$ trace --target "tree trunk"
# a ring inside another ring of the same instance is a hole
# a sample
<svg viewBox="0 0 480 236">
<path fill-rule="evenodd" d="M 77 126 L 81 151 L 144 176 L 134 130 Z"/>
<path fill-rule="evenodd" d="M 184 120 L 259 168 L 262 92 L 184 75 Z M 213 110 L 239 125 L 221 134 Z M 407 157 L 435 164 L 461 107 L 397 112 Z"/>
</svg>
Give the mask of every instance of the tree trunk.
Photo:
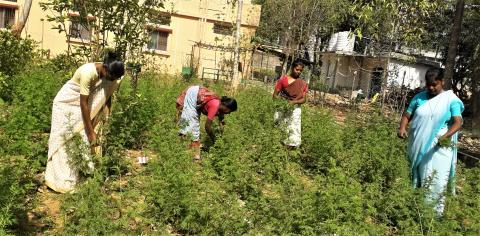
<svg viewBox="0 0 480 236">
<path fill-rule="evenodd" d="M 445 85 L 446 89 L 452 89 L 453 76 L 454 72 L 455 60 L 457 55 L 457 51 L 458 43 L 461 32 L 462 21 L 465 3 L 464 0 L 457 0 L 456 9 L 451 35 L 445 67 Z"/>
<path fill-rule="evenodd" d="M 287 30 L 285 33 L 283 47 L 282 51 L 284 54 L 285 58 L 283 62 L 282 63 L 282 68 L 281 75 L 283 75 L 287 73 L 288 61 L 288 60 L 290 56 L 289 37 L 289 33 Z"/>
<path fill-rule="evenodd" d="M 16 38 L 20 38 L 21 37 L 21 33 L 23 30 L 26 22 L 29 16 L 30 10 L 32 4 L 32 0 L 25 0 L 22 13 L 17 23 L 16 22 L 12 28 L 12 33 Z"/>
<path fill-rule="evenodd" d="M 241 26 L 241 22 L 242 12 L 243 0 L 238 0 L 237 3 L 238 5 L 236 22 L 236 26 L 235 47 L 234 58 L 233 69 L 233 75 L 232 88 L 235 93 L 240 83 L 241 78 L 239 76 L 238 66 L 240 58 L 240 46 Z"/>
<path fill-rule="evenodd" d="M 473 113 L 472 118 L 472 131 L 475 136 L 480 137 L 480 65 L 477 63 L 480 63 L 480 54 L 479 56 L 480 45 L 478 45 L 475 53 L 473 62 L 475 63 L 475 68 L 472 80 L 472 92 L 473 92 L 471 105 L 473 109 L 472 108 Z"/>
<path fill-rule="evenodd" d="M 480 89 L 478 88 L 479 86 L 479 80 L 478 82 L 480 76 L 476 75 L 478 76 L 474 79 L 477 80 L 477 85 L 475 89 L 473 90 L 474 92 L 472 99 L 473 114 L 472 121 L 472 129 L 473 133 L 476 137 L 480 137 Z"/>
</svg>

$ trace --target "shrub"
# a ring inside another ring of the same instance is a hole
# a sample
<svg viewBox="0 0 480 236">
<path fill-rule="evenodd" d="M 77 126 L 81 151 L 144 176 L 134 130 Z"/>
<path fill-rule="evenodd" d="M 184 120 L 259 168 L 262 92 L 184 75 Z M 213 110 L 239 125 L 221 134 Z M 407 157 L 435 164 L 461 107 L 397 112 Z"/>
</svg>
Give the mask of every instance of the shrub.
<svg viewBox="0 0 480 236">
<path fill-rule="evenodd" d="M 216 143 L 208 143 L 202 124 L 203 163 L 192 163 L 192 153 L 186 148 L 189 142 L 178 137 L 178 129 L 174 122 L 176 97 L 188 84 L 152 74 L 142 74 L 136 90 L 125 80 L 113 100 L 113 113 L 105 129 L 104 156 L 94 158 L 95 170 L 73 194 L 64 195 L 62 202 L 62 215 L 67 223 L 58 233 L 71 234 L 168 234 L 237 235 L 241 234 L 260 235 L 279 235 L 288 234 L 311 235 L 337 234 L 346 235 L 474 234 L 479 234 L 480 218 L 477 213 L 480 203 L 480 188 L 476 177 L 480 173 L 478 168 L 468 169 L 459 164 L 457 176 L 457 196 L 449 196 L 444 218 L 437 218 L 430 205 L 424 203 L 424 189 L 412 189 L 408 161 L 405 154 L 405 142 L 395 137 L 396 123 L 374 110 L 351 114 L 343 124 L 337 124 L 329 110 L 302 105 L 302 147 L 290 151 L 280 144 L 287 134 L 274 125 L 273 112 L 283 106 L 272 99 L 270 92 L 263 88 L 249 87 L 239 90 L 235 96 L 239 106 L 237 111 L 225 117 L 226 127 L 218 130 Z M 43 169 L 37 160 L 46 157 L 46 135 L 35 141 L 35 133 L 48 130 L 49 105 L 55 93 L 41 86 L 61 86 L 57 78 L 52 76 L 51 67 L 45 68 L 25 78 L 29 83 L 14 86 L 19 91 L 12 103 L 0 112 L 0 141 L 8 144 L 0 148 L 0 154 L 9 158 L 0 167 L 0 173 L 10 176 L 0 180 L 0 186 L 15 186 L 10 189 L 4 188 L 0 200 L 3 207 L 0 216 L 2 227 L 14 228 L 17 212 L 22 213 L 29 192 L 32 173 Z M 142 167 L 132 164 L 124 149 L 137 149 L 150 156 L 149 164 Z M 38 75 L 46 75 L 50 82 L 38 83 L 30 81 Z M 219 94 L 223 94 L 224 83 L 208 85 Z M 44 94 L 33 90 L 34 85 L 48 92 Z M 46 101 L 35 101 L 36 96 Z"/>
<path fill-rule="evenodd" d="M 13 36 L 9 31 L 1 30 L 0 33 L 0 79 L 2 76 L 4 81 L 0 80 L 0 98 L 7 101 L 11 100 L 12 89 L 10 83 L 13 76 L 19 73 L 27 67 L 32 61 L 35 56 L 34 50 L 35 48 L 35 44 L 33 40 L 27 39 L 18 39 Z"/>
<path fill-rule="evenodd" d="M 27 194 L 31 194 L 31 190 L 33 190 L 35 185 L 33 179 L 34 171 L 31 167 L 29 162 L 25 157 L 19 156 L 2 155 L 0 159 L 0 184 L 0 234 L 4 231 L 13 231 L 14 226 L 19 223 L 18 218 L 19 215 L 24 216 L 28 208 L 25 201 Z"/>
<path fill-rule="evenodd" d="M 39 67 L 34 67 L 10 78 L 16 83 L 11 83 L 10 93 L 11 102 L 3 105 L 0 110 L 0 151 L 0 189 L 0 206 L 2 206 L 0 220 L 0 229 L 9 226 L 13 226 L 18 223 L 17 218 L 26 217 L 26 210 L 32 206 L 27 201 L 32 193 L 30 191 L 39 183 L 34 180 L 34 175 L 43 170 L 47 159 L 48 143 L 48 134 L 50 127 L 52 101 L 62 83 L 59 78 L 61 74 Z"/>
<path fill-rule="evenodd" d="M 4 135 L 7 145 L 3 146 L 5 152 L 15 155 L 23 155 L 36 158 L 40 157 L 46 160 L 47 142 L 51 119 L 51 109 L 53 99 L 63 83 L 63 78 L 61 74 L 40 67 L 36 67 L 14 77 L 17 82 L 12 88 L 12 104 L 6 110 L 6 122 L 1 124 L 0 126 L 4 131 Z"/>
</svg>

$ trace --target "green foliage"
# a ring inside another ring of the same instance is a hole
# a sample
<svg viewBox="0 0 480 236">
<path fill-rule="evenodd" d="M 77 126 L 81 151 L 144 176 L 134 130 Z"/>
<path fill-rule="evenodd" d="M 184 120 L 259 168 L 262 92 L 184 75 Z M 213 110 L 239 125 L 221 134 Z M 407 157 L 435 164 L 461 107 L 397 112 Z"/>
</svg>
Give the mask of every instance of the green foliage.
<svg viewBox="0 0 480 236">
<path fill-rule="evenodd" d="M 51 67 L 54 71 L 63 73 L 67 72 L 71 72 L 71 74 L 69 74 L 69 77 L 73 76 L 73 72 L 81 65 L 81 61 L 77 58 L 74 56 L 63 53 L 57 55 L 53 58 L 44 63 L 43 67 Z"/>
<path fill-rule="evenodd" d="M 95 178 L 88 179 L 75 193 L 66 195 L 63 201 L 62 210 L 65 216 L 65 226 L 64 233 L 71 235 L 77 234 L 90 235 L 96 235 L 101 234 L 103 235 L 117 233 L 121 232 L 120 222 L 116 221 L 120 216 L 118 206 L 113 198 L 105 193 L 102 186 L 103 180 Z"/>
<path fill-rule="evenodd" d="M 24 69 L 32 60 L 34 56 L 34 52 L 35 44 L 33 40 L 27 39 L 18 39 L 13 36 L 9 31 L 1 30 L 0 33 L 0 72 L 8 76 L 12 76 L 18 73 Z"/>
<path fill-rule="evenodd" d="M 73 193 L 63 195 L 62 204 L 63 227 L 57 233 L 70 235 L 163 234 L 238 235 L 280 235 L 289 234 L 312 235 L 338 234 L 345 235 L 412 235 L 479 234 L 480 218 L 477 213 L 480 206 L 480 186 L 477 179 L 479 168 L 466 169 L 459 163 L 457 175 L 457 195 L 448 197 L 445 216 L 439 219 L 430 205 L 424 202 L 424 189 L 412 189 L 404 141 L 395 137 L 396 123 L 384 117 L 375 110 L 349 116 L 343 124 L 337 124 L 329 110 L 302 105 L 302 146 L 295 150 L 287 150 L 281 143 L 286 134 L 274 122 L 273 114 L 279 107 L 277 100 L 272 99 L 270 92 L 262 88 L 246 87 L 235 95 L 239 105 L 238 111 L 226 116 L 223 132 L 217 134 L 217 141 L 202 150 L 202 164 L 192 162 L 192 153 L 186 148 L 189 142 L 178 137 L 178 128 L 175 123 L 175 97 L 189 85 L 165 76 L 142 74 L 136 90 L 130 87 L 129 81 L 124 81 L 113 101 L 113 112 L 104 127 L 103 156 L 92 157 L 95 168 Z M 40 171 L 46 158 L 47 136 L 35 136 L 48 131 L 51 101 L 63 82 L 63 76 L 56 76 L 53 67 L 45 66 L 20 76 L 25 83 L 14 86 L 18 91 L 12 104 L 3 105 L 0 115 L 0 140 L 8 145 L 0 146 L 0 172 L 5 178 L 0 179 L 0 221 L 2 230 L 20 233 L 13 230 L 18 214 L 24 214 L 26 197 L 31 196 L 32 175 Z M 136 149 L 151 158 L 146 166 L 135 165 L 124 149 Z M 207 85 L 222 96 L 224 85 L 211 83 Z M 72 151 L 87 152 L 75 148 L 83 141 L 76 138 L 77 144 L 72 145 Z M 202 139 L 206 137 L 202 124 Z"/>
<path fill-rule="evenodd" d="M 34 186 L 38 184 L 32 177 L 39 172 L 43 171 L 47 159 L 48 139 L 48 134 L 50 127 L 52 100 L 64 81 L 61 73 L 43 67 L 35 66 L 17 75 L 10 77 L 11 101 L 0 107 L 0 161 L 0 197 L 0 206 L 2 206 L 0 216 L 0 229 L 18 224 L 17 218 L 25 217 L 26 211 L 31 205 L 26 202 Z"/>
<path fill-rule="evenodd" d="M 6 118 L 6 122 L 0 124 L 0 128 L 5 131 L 0 137 L 5 144 L 0 147 L 0 150 L 15 155 L 23 155 L 31 157 L 47 156 L 45 148 L 50 127 L 52 101 L 58 91 L 62 86 L 64 78 L 61 73 L 39 67 L 36 67 L 12 78 L 12 92 L 13 100 L 11 106 L 8 106 L 4 112 Z"/>
<path fill-rule="evenodd" d="M 292 113 L 294 109 L 294 105 L 290 104 L 288 100 L 280 98 L 274 100 L 273 106 L 275 109 L 275 111 L 277 111 L 285 117 L 289 117 Z"/>
<path fill-rule="evenodd" d="M 265 76 L 268 82 L 274 79 L 277 75 L 274 70 L 265 68 L 261 68 L 254 71 L 254 77 L 260 80 L 261 81 L 265 81 Z"/>
<path fill-rule="evenodd" d="M 9 31 L 1 30 L 0 33 L 0 98 L 9 102 L 12 98 L 12 93 L 14 92 L 12 88 L 12 82 L 13 76 L 19 73 L 23 70 L 32 62 L 35 55 L 34 51 L 35 47 L 34 41 L 29 39 L 18 39 L 13 36 Z"/>
<path fill-rule="evenodd" d="M 311 78 L 309 86 L 310 89 L 320 91 L 327 91 L 329 89 L 329 85 L 324 82 L 327 79 L 314 76 L 316 77 Z"/>
<path fill-rule="evenodd" d="M 90 61 L 95 61 L 100 59 L 102 49 L 107 45 L 107 41 L 112 40 L 107 38 L 108 33 L 113 34 L 114 50 L 120 53 L 122 58 L 137 62 L 143 59 L 143 47 L 148 43 L 149 35 L 145 27 L 148 24 L 154 22 L 162 22 L 164 16 L 159 13 L 159 9 L 163 8 L 163 0 L 154 0 L 142 1 L 134 0 L 80 1 L 58 0 L 50 0 L 40 3 L 41 8 L 45 11 L 49 10 L 51 14 L 47 16 L 47 21 L 54 22 L 54 28 L 60 33 L 64 33 L 68 41 L 73 36 L 69 34 L 68 26 L 70 21 L 74 21 L 79 24 L 88 29 L 92 29 L 94 33 L 88 44 L 77 47 L 77 54 L 84 56 Z M 68 17 L 68 12 L 79 12 L 79 17 Z M 92 20 L 90 16 L 94 16 L 96 20 Z M 69 45 L 69 54 L 72 51 Z"/>
<path fill-rule="evenodd" d="M 91 154 L 91 149 L 89 144 L 77 133 L 73 134 L 68 134 L 64 136 L 66 149 L 66 152 L 69 158 L 68 162 L 70 166 L 73 166 L 82 176 L 86 176 L 92 174 L 93 170 L 93 162 Z"/>
<path fill-rule="evenodd" d="M 455 141 L 454 143 L 451 139 L 445 138 L 441 138 L 438 140 L 438 144 L 440 147 L 449 148 L 455 148 L 456 146 Z"/>
<path fill-rule="evenodd" d="M 107 135 L 114 138 L 108 140 L 107 146 L 114 145 L 118 145 L 125 148 L 134 149 L 141 149 L 147 142 L 149 128 L 154 125 L 158 116 L 158 109 L 159 103 L 156 102 L 156 97 L 158 96 L 159 86 L 153 74 L 148 74 L 140 79 L 142 80 L 137 89 L 132 88 L 130 83 L 123 81 L 122 86 L 116 97 L 116 101 L 113 106 L 114 113 L 110 121 L 111 125 Z"/>
<path fill-rule="evenodd" d="M 301 43 L 306 41 L 313 35 L 318 36 L 319 34 L 328 35 L 332 29 L 336 28 L 341 21 L 345 16 L 347 12 L 349 1 L 340 0 L 340 1 L 291 0 L 265 0 L 256 2 L 262 5 L 262 10 L 260 24 L 257 34 L 258 37 L 269 42 L 276 42 L 279 38 L 284 44 L 286 40 L 293 45 L 289 46 L 293 49 L 297 43 Z"/>
<path fill-rule="evenodd" d="M 17 219 L 17 215 L 25 214 L 27 207 L 25 204 L 25 196 L 33 189 L 34 185 L 32 180 L 34 172 L 30 165 L 29 161 L 23 156 L 3 155 L 0 159 L 0 234 L 2 234 L 3 230 L 10 231 L 14 225 L 18 223 Z"/>
<path fill-rule="evenodd" d="M 448 6 L 447 2 L 438 0 L 432 1 L 428 0 L 410 1 L 380 0 L 355 0 L 350 7 L 350 13 L 354 19 L 353 24 L 349 26 L 354 28 L 355 34 L 361 38 L 364 36 L 371 38 L 375 42 L 374 51 L 375 55 L 388 52 L 393 50 L 393 46 L 404 46 L 413 47 L 420 46 L 423 40 L 428 37 L 427 29 L 436 21 L 435 14 Z"/>
</svg>

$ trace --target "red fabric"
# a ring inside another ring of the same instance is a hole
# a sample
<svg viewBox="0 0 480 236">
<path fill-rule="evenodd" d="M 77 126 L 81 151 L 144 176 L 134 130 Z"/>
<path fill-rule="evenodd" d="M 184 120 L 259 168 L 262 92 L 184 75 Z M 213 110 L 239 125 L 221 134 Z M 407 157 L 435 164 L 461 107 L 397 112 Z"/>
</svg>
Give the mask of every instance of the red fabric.
<svg viewBox="0 0 480 236">
<path fill-rule="evenodd" d="M 275 90 L 278 90 L 282 92 L 286 92 L 285 91 L 290 85 L 288 82 L 288 76 L 283 75 L 279 80 L 278 80 L 275 86 Z M 308 84 L 306 83 L 304 83 L 305 85 L 302 90 L 302 96 L 304 96 L 308 91 Z M 301 80 L 300 78 L 297 80 Z"/>
<path fill-rule="evenodd" d="M 205 104 L 209 102 L 210 100 L 215 99 L 219 99 L 219 97 L 214 93 L 210 91 L 206 88 L 204 87 L 200 87 L 198 93 L 198 99 L 197 104 Z"/>
<path fill-rule="evenodd" d="M 183 91 L 182 92 L 177 98 L 176 100 L 177 106 L 183 107 L 185 96 L 186 98 L 186 93 L 188 89 L 188 88 Z"/>
<path fill-rule="evenodd" d="M 220 100 L 215 98 L 207 102 L 203 107 L 203 111 L 204 115 L 206 112 L 208 119 L 213 120 L 217 114 L 219 109 L 220 104 Z"/>
<path fill-rule="evenodd" d="M 275 89 L 280 91 L 284 88 L 288 87 L 288 77 L 286 76 L 282 76 L 277 82 L 275 86 Z"/>
<path fill-rule="evenodd" d="M 217 115 L 220 104 L 220 98 L 214 93 L 210 91 L 206 88 L 204 87 L 200 87 L 198 92 L 197 99 L 197 110 L 200 110 L 203 114 L 207 115 L 208 119 L 209 119 L 213 120 L 216 115 Z M 182 92 L 177 98 L 176 100 L 177 106 L 183 106 L 187 90 L 191 87 L 189 87 L 183 91 Z"/>
<path fill-rule="evenodd" d="M 197 97 L 197 104 L 200 108 L 201 107 L 213 99 L 220 99 L 216 94 L 208 90 L 207 88 L 203 87 L 200 86 Z M 183 106 L 187 91 L 190 87 L 189 87 L 186 89 L 177 97 L 176 102 L 179 106 Z"/>
</svg>

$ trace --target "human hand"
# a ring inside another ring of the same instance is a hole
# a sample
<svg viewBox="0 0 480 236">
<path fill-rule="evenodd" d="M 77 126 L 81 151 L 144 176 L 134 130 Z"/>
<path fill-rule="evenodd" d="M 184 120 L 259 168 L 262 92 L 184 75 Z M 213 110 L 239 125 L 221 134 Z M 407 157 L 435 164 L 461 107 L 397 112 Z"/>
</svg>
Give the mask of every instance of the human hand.
<svg viewBox="0 0 480 236">
<path fill-rule="evenodd" d="M 437 144 L 438 146 L 447 148 L 451 148 L 455 147 L 455 144 L 452 142 L 450 137 L 443 136 L 439 138 Z"/>
<path fill-rule="evenodd" d="M 404 139 L 408 137 L 408 131 L 407 133 L 406 129 L 399 129 L 397 133 L 397 136 L 402 139 Z"/>
</svg>

